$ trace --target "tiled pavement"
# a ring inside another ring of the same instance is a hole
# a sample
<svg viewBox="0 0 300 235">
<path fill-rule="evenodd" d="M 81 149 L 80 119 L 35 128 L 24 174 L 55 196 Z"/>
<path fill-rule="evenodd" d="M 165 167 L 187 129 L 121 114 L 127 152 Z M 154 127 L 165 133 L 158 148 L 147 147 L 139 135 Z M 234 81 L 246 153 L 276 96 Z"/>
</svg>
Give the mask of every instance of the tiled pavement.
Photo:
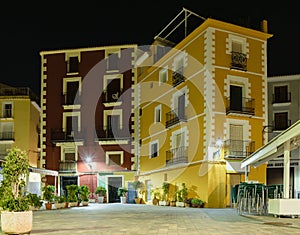
<svg viewBox="0 0 300 235">
<path fill-rule="evenodd" d="M 181 208 L 165 206 L 157 206 L 141 204 L 122 204 L 118 203 L 108 204 L 104 204 L 91 203 L 87 207 L 74 207 L 65 209 L 41 210 L 33 212 L 33 227 L 31 234 L 47 235 L 94 234 L 121 235 L 126 234 L 130 235 L 143 234 L 166 234 L 170 235 L 181 234 L 193 235 L 198 234 L 247 234 L 251 235 L 262 234 L 300 234 L 300 218 L 276 218 L 272 216 L 244 215 L 238 215 L 235 208 L 214 209 L 204 208 Z"/>
</svg>

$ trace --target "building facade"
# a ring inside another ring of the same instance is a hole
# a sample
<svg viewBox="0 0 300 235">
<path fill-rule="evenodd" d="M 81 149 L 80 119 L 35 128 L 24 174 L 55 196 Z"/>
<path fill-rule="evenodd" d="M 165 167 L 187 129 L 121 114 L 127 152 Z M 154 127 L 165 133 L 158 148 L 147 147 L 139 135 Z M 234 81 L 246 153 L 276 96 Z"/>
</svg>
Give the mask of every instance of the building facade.
<svg viewBox="0 0 300 235">
<path fill-rule="evenodd" d="M 205 206 L 219 208 L 230 206 L 232 199 L 231 191 L 234 185 L 246 180 L 257 180 L 262 183 L 266 183 L 266 164 L 246 172 L 240 166 L 241 161 L 252 152 L 263 144 L 262 131 L 267 122 L 267 41 L 272 35 L 267 33 L 265 20 L 263 30 L 256 30 L 208 18 L 202 24 L 177 43 L 173 43 L 162 37 L 156 37 L 153 45 L 140 56 L 140 67 L 138 77 L 138 84 L 134 94 L 137 98 L 136 120 L 138 129 L 135 134 L 135 138 L 139 140 L 136 147 L 137 163 L 137 177 L 146 184 L 145 200 L 150 203 L 152 189 L 161 188 L 163 182 L 170 182 L 169 200 L 176 200 L 176 191 L 184 182 L 188 189 L 188 198 L 197 197 L 205 201 Z"/>
<path fill-rule="evenodd" d="M 40 174 L 32 171 L 38 167 L 39 163 L 40 144 L 39 140 L 40 128 L 40 113 L 39 98 L 29 87 L 14 87 L 4 84 L 0 84 L 0 106 L 1 110 L 0 117 L 0 163 L 5 160 L 5 156 L 7 155 L 7 150 L 13 147 L 17 147 L 27 152 L 30 166 L 30 175 L 28 179 L 28 191 L 35 193 L 40 194 Z"/>
<path fill-rule="evenodd" d="M 300 112 L 299 108 L 300 100 L 299 92 L 300 86 L 300 74 L 290 75 L 268 77 L 268 126 L 265 127 L 265 136 L 266 134 L 269 142 L 271 140 L 295 123 L 300 119 Z M 290 153 L 290 177 L 289 186 L 290 190 L 289 195 L 293 198 L 300 198 L 300 168 L 299 164 L 300 156 L 299 147 L 295 148 L 293 147 Z M 283 172 L 284 158 L 283 154 L 279 150 L 276 157 L 268 162 L 267 173 L 267 184 L 283 184 Z"/>
<path fill-rule="evenodd" d="M 92 48 L 85 48 L 40 52 L 42 69 L 41 82 L 41 168 L 58 171 L 58 177 L 46 176 L 47 184 L 57 185 L 57 194 L 66 194 L 66 186 L 71 184 L 82 185 L 87 185 L 93 194 L 97 186 L 104 186 L 107 190 L 107 202 L 114 202 L 119 201 L 116 188 L 126 185 L 128 180 L 133 180 L 134 173 L 132 136 L 134 128 L 133 115 L 133 102 L 132 87 L 136 82 L 136 75 L 134 71 L 135 49 L 137 45 L 122 45 Z M 95 194 L 91 195 L 96 198 Z"/>
</svg>

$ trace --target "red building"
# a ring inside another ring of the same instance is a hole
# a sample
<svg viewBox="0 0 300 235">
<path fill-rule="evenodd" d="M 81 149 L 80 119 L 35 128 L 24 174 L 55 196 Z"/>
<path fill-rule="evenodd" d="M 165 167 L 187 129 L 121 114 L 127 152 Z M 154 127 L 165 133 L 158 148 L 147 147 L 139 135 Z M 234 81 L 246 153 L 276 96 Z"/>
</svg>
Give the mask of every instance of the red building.
<svg viewBox="0 0 300 235">
<path fill-rule="evenodd" d="M 133 119 L 134 99 L 132 87 L 136 82 L 136 76 L 134 68 L 136 45 L 114 46 L 46 51 L 41 52 L 41 116 L 41 168 L 58 171 L 58 177 L 47 175 L 45 184 L 57 185 L 57 194 L 65 194 L 67 185 L 73 184 L 82 185 L 88 185 L 92 194 L 97 186 L 101 185 L 107 188 L 107 201 L 112 202 L 120 201 L 117 195 L 117 188 L 121 186 L 127 187 L 127 182 L 133 180 L 134 174 L 133 136 L 134 124 Z"/>
</svg>

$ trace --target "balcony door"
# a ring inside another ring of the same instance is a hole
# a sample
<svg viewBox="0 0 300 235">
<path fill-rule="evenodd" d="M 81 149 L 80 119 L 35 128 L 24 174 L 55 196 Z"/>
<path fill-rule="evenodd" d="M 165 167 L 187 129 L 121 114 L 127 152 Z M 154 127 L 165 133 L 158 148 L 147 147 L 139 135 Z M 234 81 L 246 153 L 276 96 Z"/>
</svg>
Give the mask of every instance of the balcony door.
<svg viewBox="0 0 300 235">
<path fill-rule="evenodd" d="M 243 145 L 243 127 L 242 125 L 230 124 L 230 150 L 231 154 L 238 156 L 239 155 L 243 155 L 243 150 L 244 152 Z"/>
<path fill-rule="evenodd" d="M 107 134 L 109 138 L 116 137 L 119 135 L 120 123 L 120 116 L 118 115 L 108 115 L 107 118 Z"/>
<path fill-rule="evenodd" d="M 243 108 L 242 101 L 242 86 L 232 85 L 230 85 L 230 110 L 238 111 L 242 111 L 242 106 Z"/>
<path fill-rule="evenodd" d="M 66 104 L 70 105 L 74 104 L 74 101 L 79 88 L 79 81 L 74 81 L 72 82 L 67 82 L 67 84 L 66 101 L 65 99 Z"/>
<path fill-rule="evenodd" d="M 176 106 L 177 111 L 177 115 L 179 119 L 180 120 L 185 119 L 185 94 L 183 94 L 179 96 L 177 102 L 177 108 Z"/>
<path fill-rule="evenodd" d="M 74 133 L 77 133 L 78 129 L 78 117 L 76 116 L 67 116 L 66 119 L 66 135 L 67 139 L 71 139 L 74 138 Z"/>
<path fill-rule="evenodd" d="M 120 79 L 116 78 L 112 79 L 108 79 L 107 82 L 108 82 L 107 89 L 107 101 L 112 102 L 117 102 L 121 94 L 120 93 L 120 86 L 121 84 Z"/>
</svg>

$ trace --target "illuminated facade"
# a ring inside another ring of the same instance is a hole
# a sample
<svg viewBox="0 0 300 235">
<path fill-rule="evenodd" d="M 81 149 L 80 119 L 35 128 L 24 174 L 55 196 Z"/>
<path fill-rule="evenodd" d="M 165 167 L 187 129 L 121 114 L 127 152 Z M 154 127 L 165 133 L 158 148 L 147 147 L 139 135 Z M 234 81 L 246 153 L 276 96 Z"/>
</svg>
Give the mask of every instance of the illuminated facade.
<svg viewBox="0 0 300 235">
<path fill-rule="evenodd" d="M 245 170 L 240 167 L 241 160 L 263 145 L 262 132 L 263 127 L 267 122 L 267 39 L 273 36 L 267 33 L 265 20 L 263 30 L 256 30 L 208 18 L 204 20 L 201 25 L 187 35 L 178 43 L 173 43 L 162 37 L 156 37 L 153 45 L 140 56 L 138 80 L 138 86 L 135 92 L 138 110 L 136 114 L 138 128 L 134 136 L 139 141 L 136 147 L 137 165 L 137 177 L 146 184 L 147 190 L 145 201 L 152 202 L 151 190 L 161 187 L 163 182 L 169 182 L 171 186 L 169 200 L 175 199 L 175 189 L 184 182 L 189 189 L 188 198 L 197 197 L 202 199 L 207 207 L 221 208 L 231 205 L 232 199 L 231 191 L 233 186 L 245 180 Z M 247 176 L 249 180 L 257 180 L 262 183 L 266 182 L 266 164 L 252 170 Z"/>
<path fill-rule="evenodd" d="M 73 184 L 89 186 L 91 192 L 94 192 L 97 186 L 101 185 L 107 188 L 107 201 L 112 202 L 118 201 L 117 188 L 121 186 L 127 185 L 127 181 L 133 179 L 133 150 L 131 137 L 134 127 L 132 118 L 133 106 L 132 85 L 136 83 L 133 62 L 135 58 L 135 45 L 122 45 L 102 47 L 73 49 L 41 52 L 41 108 L 42 112 L 41 135 L 41 168 L 58 171 L 58 177 L 47 176 L 47 184 L 57 185 L 58 193 L 65 194 L 67 185 Z"/>
</svg>

